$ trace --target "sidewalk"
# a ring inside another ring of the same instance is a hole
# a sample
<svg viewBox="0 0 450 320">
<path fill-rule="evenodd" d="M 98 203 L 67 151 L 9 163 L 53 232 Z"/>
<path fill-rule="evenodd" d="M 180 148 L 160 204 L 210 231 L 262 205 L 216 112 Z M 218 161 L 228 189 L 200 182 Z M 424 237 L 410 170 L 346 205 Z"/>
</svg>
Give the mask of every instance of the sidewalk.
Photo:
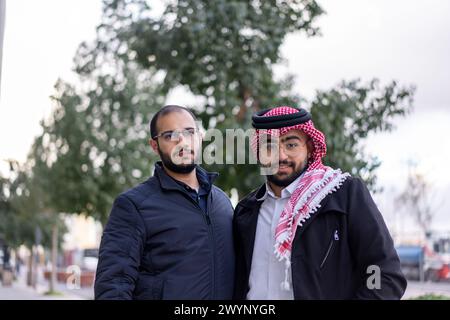
<svg viewBox="0 0 450 320">
<path fill-rule="evenodd" d="M 0 300 L 89 300 L 94 298 L 93 288 L 70 289 L 63 283 L 55 283 L 55 290 L 60 294 L 56 295 L 48 295 L 44 294 L 48 291 L 48 281 L 39 276 L 38 279 L 37 284 L 35 289 L 26 285 L 26 271 L 25 269 L 18 275 L 18 279 L 9 287 L 4 287 L 0 282 Z"/>
<path fill-rule="evenodd" d="M 46 291 L 38 290 L 31 288 L 23 285 L 16 281 L 13 285 L 9 287 L 5 287 L 0 284 L 0 300 L 85 300 L 80 296 L 64 292 L 60 295 L 48 296 L 43 293 Z"/>
</svg>

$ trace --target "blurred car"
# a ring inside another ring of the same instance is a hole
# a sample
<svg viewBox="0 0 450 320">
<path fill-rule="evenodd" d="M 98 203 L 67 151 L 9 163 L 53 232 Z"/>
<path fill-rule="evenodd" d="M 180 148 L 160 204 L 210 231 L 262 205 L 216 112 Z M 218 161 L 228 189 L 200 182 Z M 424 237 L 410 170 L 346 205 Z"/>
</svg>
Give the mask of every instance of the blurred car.
<svg viewBox="0 0 450 320">
<path fill-rule="evenodd" d="M 428 246 L 416 245 L 401 245 L 396 248 L 401 264 L 402 270 L 407 279 L 416 280 L 435 281 L 433 282 L 449 280 L 450 276 L 449 257 L 429 248 Z"/>
<path fill-rule="evenodd" d="M 93 249 L 86 249 L 82 250 L 81 267 L 83 269 L 89 271 L 96 271 L 97 266 L 98 262 L 98 258 L 99 250 L 95 248 L 91 248 Z"/>
<path fill-rule="evenodd" d="M 396 250 L 400 260 L 402 270 L 404 274 L 407 279 L 415 280 L 419 280 L 424 274 L 423 270 L 424 266 L 424 251 L 422 246 L 414 245 L 402 245 L 397 247 L 396 246 Z"/>
</svg>

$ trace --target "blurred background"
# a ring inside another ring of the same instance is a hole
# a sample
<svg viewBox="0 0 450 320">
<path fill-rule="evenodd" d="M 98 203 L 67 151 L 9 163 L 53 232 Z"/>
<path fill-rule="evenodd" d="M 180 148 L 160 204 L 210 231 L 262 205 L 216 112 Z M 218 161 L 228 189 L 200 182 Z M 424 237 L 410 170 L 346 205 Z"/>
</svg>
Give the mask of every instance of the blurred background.
<svg viewBox="0 0 450 320">
<path fill-rule="evenodd" d="M 394 239 L 409 285 L 404 298 L 441 299 L 450 297 L 450 171 L 445 168 L 450 161 L 450 2 L 446 0 L 378 0 L 299 0 L 285 1 L 239 0 L 146 0 L 66 0 L 62 1 L 0 0 L 0 272 L 1 278 L 0 299 L 91 299 L 101 233 L 114 199 L 120 193 L 151 176 L 156 158 L 147 143 L 149 119 L 164 104 L 174 103 L 192 107 L 205 129 L 250 128 L 251 113 L 285 103 L 300 106 L 311 111 L 316 126 L 326 134 L 328 150 L 326 164 L 350 172 L 366 181 Z M 228 193 L 234 203 L 263 181 L 255 165 L 210 165 L 207 169 L 220 172 L 218 185 Z"/>
</svg>

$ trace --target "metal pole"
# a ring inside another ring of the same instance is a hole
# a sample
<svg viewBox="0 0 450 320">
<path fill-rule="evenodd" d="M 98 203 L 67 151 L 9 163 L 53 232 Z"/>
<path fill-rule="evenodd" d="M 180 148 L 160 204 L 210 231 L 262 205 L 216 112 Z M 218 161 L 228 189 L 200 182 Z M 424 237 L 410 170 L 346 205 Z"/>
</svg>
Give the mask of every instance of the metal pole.
<svg viewBox="0 0 450 320">
<path fill-rule="evenodd" d="M 419 272 L 420 272 L 419 276 L 420 278 L 420 282 L 424 282 L 425 281 L 425 277 L 424 262 L 424 251 L 422 251 L 420 257 Z"/>
</svg>

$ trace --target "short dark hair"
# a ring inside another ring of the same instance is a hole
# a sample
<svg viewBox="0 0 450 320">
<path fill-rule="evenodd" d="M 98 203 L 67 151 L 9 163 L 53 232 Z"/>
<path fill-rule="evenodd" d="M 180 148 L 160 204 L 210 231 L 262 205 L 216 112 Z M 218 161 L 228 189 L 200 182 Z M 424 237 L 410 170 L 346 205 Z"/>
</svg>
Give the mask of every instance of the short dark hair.
<svg viewBox="0 0 450 320">
<path fill-rule="evenodd" d="M 168 114 L 174 112 L 178 112 L 185 111 L 189 113 L 196 122 L 197 120 L 194 114 L 188 108 L 177 105 L 167 105 L 163 107 L 152 117 L 152 118 L 150 122 L 150 134 L 152 139 L 156 136 L 158 135 L 157 128 L 157 122 L 159 118 L 160 117 Z"/>
</svg>

